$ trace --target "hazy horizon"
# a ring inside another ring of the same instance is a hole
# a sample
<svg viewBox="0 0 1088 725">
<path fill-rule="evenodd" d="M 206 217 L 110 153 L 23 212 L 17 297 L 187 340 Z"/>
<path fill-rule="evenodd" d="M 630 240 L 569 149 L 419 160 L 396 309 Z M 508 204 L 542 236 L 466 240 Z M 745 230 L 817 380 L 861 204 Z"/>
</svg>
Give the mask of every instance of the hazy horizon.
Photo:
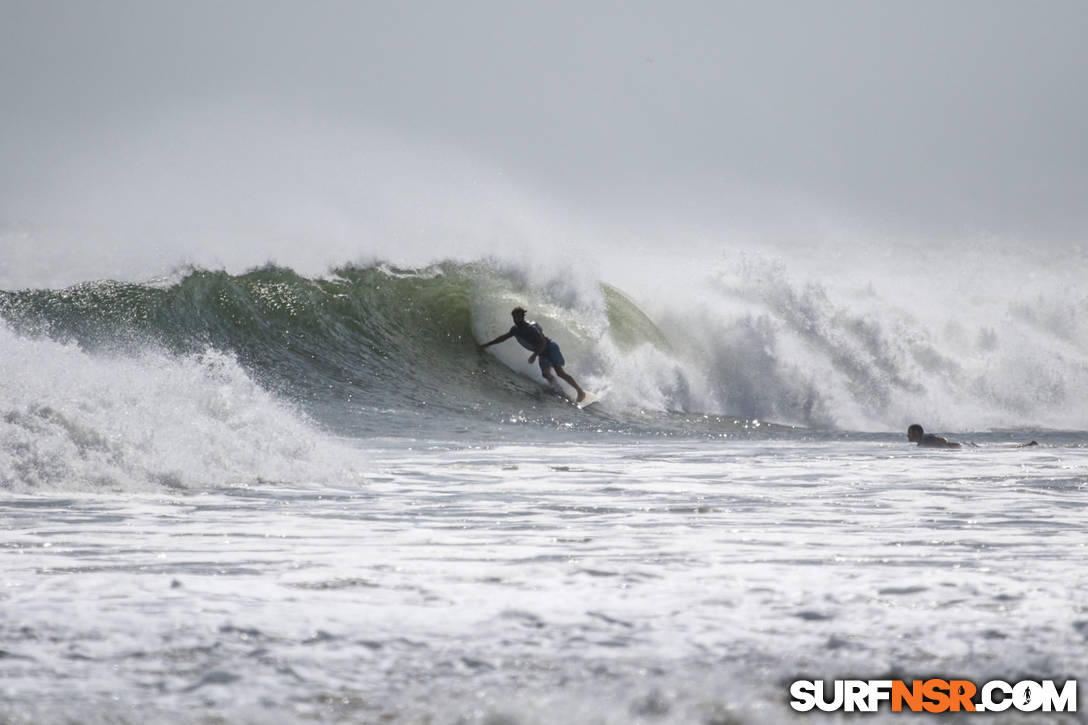
<svg viewBox="0 0 1088 725">
<path fill-rule="evenodd" d="M 250 217 L 263 223 L 290 206 L 307 218 L 284 232 L 360 236 L 360 219 L 381 221 L 395 205 L 402 217 L 444 206 L 451 216 L 479 215 L 520 193 L 584 216 L 671 227 L 732 228 L 771 240 L 806 240 L 810 233 L 871 234 L 876 240 L 998 238 L 1084 258 L 1088 165 L 1082 135 L 1088 84 L 1088 6 L 1078 2 L 832 3 L 555 3 L 525 6 L 490 2 L 450 3 L 39 3 L 4 0 L 0 49 L 0 228 L 32 231 L 62 224 L 99 232 L 130 214 L 203 220 L 197 228 Z M 460 211 L 460 200 L 475 193 L 482 211 Z M 396 202 L 380 198 L 393 178 Z"/>
</svg>

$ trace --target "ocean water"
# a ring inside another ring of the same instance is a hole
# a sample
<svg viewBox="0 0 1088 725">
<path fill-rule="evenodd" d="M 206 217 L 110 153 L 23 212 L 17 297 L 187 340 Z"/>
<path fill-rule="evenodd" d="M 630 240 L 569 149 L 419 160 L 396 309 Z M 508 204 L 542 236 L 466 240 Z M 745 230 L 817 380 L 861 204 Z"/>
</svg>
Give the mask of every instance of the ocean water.
<svg viewBox="0 0 1088 725">
<path fill-rule="evenodd" d="M 161 278 L 89 279 L 74 285 L 12 284 L 0 299 L 0 721 L 16 723 L 758 723 L 853 720 L 857 716 L 797 714 L 787 706 L 794 679 L 959 677 L 974 680 L 1079 679 L 1088 672 L 1088 543 L 1083 524 L 1088 474 L 1088 295 L 1058 274 L 1010 289 L 989 277 L 976 283 L 959 308 L 909 302 L 877 269 L 848 290 L 759 257 L 718 260 L 697 277 L 534 274 L 522 264 L 491 257 L 407 267 L 381 262 L 342 265 L 318 274 L 272 265 L 245 270 L 186 267 Z M 581 411 L 543 382 L 513 340 L 482 353 L 475 344 L 507 331 L 512 306 L 523 304 L 562 347 L 569 371 L 602 400 Z M 964 443 L 956 450 L 918 449 L 904 439 L 912 421 Z M 1051 721 L 1040 713 L 964 717 L 1006 723 Z M 913 719 L 885 712 L 873 722 Z"/>
</svg>

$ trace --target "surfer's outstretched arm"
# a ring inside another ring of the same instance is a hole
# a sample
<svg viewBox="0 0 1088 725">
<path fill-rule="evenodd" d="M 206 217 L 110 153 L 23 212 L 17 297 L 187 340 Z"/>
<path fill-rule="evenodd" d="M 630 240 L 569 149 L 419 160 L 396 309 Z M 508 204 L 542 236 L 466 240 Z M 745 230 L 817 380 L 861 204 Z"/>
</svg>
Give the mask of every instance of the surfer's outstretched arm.
<svg viewBox="0 0 1088 725">
<path fill-rule="evenodd" d="M 513 335 L 512 333 L 508 332 L 486 343 L 478 344 L 478 348 L 482 349 L 490 346 L 504 341 L 512 337 Z"/>
</svg>

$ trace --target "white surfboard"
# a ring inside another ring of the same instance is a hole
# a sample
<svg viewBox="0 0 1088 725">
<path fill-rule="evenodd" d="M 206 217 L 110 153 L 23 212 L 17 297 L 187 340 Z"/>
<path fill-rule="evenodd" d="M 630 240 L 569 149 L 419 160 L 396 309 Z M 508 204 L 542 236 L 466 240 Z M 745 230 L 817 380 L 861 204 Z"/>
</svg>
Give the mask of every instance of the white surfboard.
<svg viewBox="0 0 1088 725">
<path fill-rule="evenodd" d="M 599 397 L 587 391 L 585 397 L 581 402 L 573 401 L 578 409 L 583 409 L 599 401 Z"/>
</svg>

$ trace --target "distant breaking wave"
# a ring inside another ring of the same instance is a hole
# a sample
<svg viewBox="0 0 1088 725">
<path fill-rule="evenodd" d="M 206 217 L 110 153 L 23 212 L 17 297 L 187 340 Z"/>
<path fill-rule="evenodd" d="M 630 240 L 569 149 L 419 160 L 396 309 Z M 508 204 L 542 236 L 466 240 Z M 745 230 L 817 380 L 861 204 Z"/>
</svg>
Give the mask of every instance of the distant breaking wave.
<svg viewBox="0 0 1088 725">
<path fill-rule="evenodd" d="M 972 340 L 970 330 L 954 330 L 953 344 L 880 298 L 845 306 L 819 285 L 798 286 L 774 265 L 750 263 L 675 291 L 676 299 L 639 300 L 604 281 L 532 280 L 518 268 L 492 262 L 447 262 L 413 270 L 383 264 L 341 267 L 320 278 L 306 278 L 285 267 L 267 266 L 242 274 L 192 269 L 168 281 L 141 284 L 97 281 L 63 289 L 0 292 L 0 332 L 6 340 L 1 474 L 9 480 L 60 480 L 93 458 L 92 474 L 168 481 L 193 475 L 180 460 L 208 452 L 207 479 L 298 478 L 290 464 L 325 436 L 522 436 L 543 433 L 729 436 L 820 435 L 837 430 L 901 430 L 907 422 L 960 418 L 966 430 L 1005 425 L 1062 425 L 1082 414 L 1088 370 L 1080 351 L 1082 329 L 1041 304 L 1014 306 L 1016 328 L 1036 344 L 1026 348 L 1017 337 L 983 327 Z M 524 305 L 564 350 L 568 370 L 603 401 L 590 411 L 577 411 L 546 385 L 515 341 L 480 352 L 475 344 L 507 331 L 514 305 Z"/>
<path fill-rule="evenodd" d="M 495 356 L 477 351 L 476 340 L 506 331 L 512 299 L 535 306 L 587 385 L 599 383 L 606 353 L 664 355 L 665 337 L 622 293 L 602 284 L 599 310 L 564 310 L 565 327 L 547 317 L 561 312 L 542 298 L 528 301 L 515 276 L 484 265 L 448 264 L 413 271 L 384 266 L 342 268 L 324 279 L 306 279 L 285 268 L 267 267 L 238 275 L 196 269 L 166 283 L 131 284 L 103 281 L 57 290 L 0 292 L 0 330 L 7 372 L 0 384 L 0 488 L 125 489 L 130 490 L 309 481 L 343 481 L 359 476 L 364 455 L 336 439 L 372 436 L 486 437 L 534 432 L 765 435 L 774 427 L 747 421 L 625 408 L 619 391 L 613 404 L 588 415 L 543 385 L 526 352 L 512 342 Z M 600 340 L 602 326 L 615 334 Z"/>
<path fill-rule="evenodd" d="M 214 350 L 233 355 L 261 384 L 282 397 L 320 411 L 322 402 L 335 408 L 349 402 L 379 410 L 429 406 L 457 414 L 470 414 L 485 405 L 519 408 L 528 396 L 541 394 L 536 368 L 517 364 L 528 355 L 515 345 L 496 350 L 509 367 L 477 352 L 475 341 L 505 332 L 510 323 L 509 309 L 518 303 L 530 306 L 571 360 L 567 365 L 588 378 L 599 378 L 605 353 L 619 357 L 644 348 L 664 357 L 669 346 L 665 336 L 623 293 L 602 283 L 599 310 L 565 309 L 519 288 L 515 276 L 484 265 L 444 264 L 420 270 L 405 270 L 383 265 L 364 268 L 346 267 L 323 279 L 306 279 L 287 269 L 269 266 L 241 275 L 195 270 L 170 284 L 88 283 L 61 290 L 35 290 L 0 293 L 0 314 L 20 334 L 73 343 L 88 351 L 114 353 L 155 347 L 180 357 Z M 659 394 L 657 410 L 682 409 L 684 401 Z M 386 424 L 370 419 L 351 432 L 386 430 Z"/>
</svg>

